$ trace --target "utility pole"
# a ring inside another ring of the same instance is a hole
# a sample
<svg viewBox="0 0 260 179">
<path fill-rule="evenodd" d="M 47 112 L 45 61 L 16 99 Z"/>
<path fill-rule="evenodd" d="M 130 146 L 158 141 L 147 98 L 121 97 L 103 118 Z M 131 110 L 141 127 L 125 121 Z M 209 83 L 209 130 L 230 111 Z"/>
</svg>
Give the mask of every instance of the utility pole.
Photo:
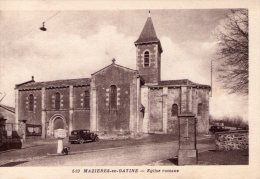
<svg viewBox="0 0 260 179">
<path fill-rule="evenodd" d="M 211 65 L 210 70 L 211 80 L 210 78 L 211 82 L 211 90 L 210 97 L 212 97 L 213 91 L 213 79 L 212 81 L 213 77 L 213 60 L 211 60 Z"/>
</svg>

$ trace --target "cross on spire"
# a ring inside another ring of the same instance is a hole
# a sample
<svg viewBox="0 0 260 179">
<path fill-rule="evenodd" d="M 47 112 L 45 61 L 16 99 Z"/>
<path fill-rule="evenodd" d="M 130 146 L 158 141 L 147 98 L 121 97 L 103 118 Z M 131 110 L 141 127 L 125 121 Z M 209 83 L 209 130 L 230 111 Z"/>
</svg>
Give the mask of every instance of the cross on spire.
<svg viewBox="0 0 260 179">
<path fill-rule="evenodd" d="M 152 19 L 153 18 L 149 17 L 148 17 L 141 33 L 138 39 L 135 43 L 136 44 L 142 44 L 152 42 L 160 42 L 160 41 L 157 36 L 153 25 Z M 149 11 L 149 16 L 150 16 L 150 9 Z"/>
<path fill-rule="evenodd" d="M 115 61 L 116 61 L 114 57 L 112 60 L 113 65 L 114 63 L 115 65 Z"/>
<path fill-rule="evenodd" d="M 151 14 L 149 9 L 149 17 L 151 17 Z"/>
</svg>

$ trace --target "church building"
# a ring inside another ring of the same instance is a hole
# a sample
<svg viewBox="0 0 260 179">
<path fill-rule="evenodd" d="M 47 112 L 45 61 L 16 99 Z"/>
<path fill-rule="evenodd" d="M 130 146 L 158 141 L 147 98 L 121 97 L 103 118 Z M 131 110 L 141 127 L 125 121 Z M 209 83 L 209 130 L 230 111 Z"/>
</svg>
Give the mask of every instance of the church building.
<svg viewBox="0 0 260 179">
<path fill-rule="evenodd" d="M 73 129 L 89 129 L 100 134 L 137 134 L 148 133 L 171 134 L 178 134 L 178 116 L 186 111 L 192 113 L 196 116 L 197 122 L 197 133 L 207 133 L 209 126 L 209 98 L 210 86 L 201 84 L 195 83 L 187 79 L 173 80 L 161 80 L 161 55 L 163 52 L 162 44 L 156 34 L 151 17 L 148 17 L 139 38 L 133 43 L 136 47 L 136 69 L 132 69 L 120 65 L 113 59 L 111 64 L 95 72 L 88 78 L 59 80 L 44 82 L 36 82 L 33 78 L 29 81 L 16 85 L 15 90 L 15 116 L 16 122 L 21 124 L 18 130 L 27 136 L 38 136 L 44 138 L 53 137 L 55 129 L 62 128 L 67 130 L 69 135 Z"/>
</svg>

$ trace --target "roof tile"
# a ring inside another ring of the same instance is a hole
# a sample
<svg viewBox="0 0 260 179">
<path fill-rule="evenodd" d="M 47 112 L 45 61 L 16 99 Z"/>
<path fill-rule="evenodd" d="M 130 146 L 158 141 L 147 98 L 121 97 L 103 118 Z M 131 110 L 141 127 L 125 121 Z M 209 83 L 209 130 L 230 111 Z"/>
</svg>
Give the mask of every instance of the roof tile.
<svg viewBox="0 0 260 179">
<path fill-rule="evenodd" d="M 138 39 L 135 43 L 140 43 L 155 42 L 159 42 L 159 39 L 157 37 L 153 24 L 151 17 L 148 17 L 143 29 Z"/>
<path fill-rule="evenodd" d="M 18 89 L 23 89 L 36 88 L 40 88 L 44 87 L 48 88 L 53 87 L 64 87 L 72 85 L 74 86 L 89 85 L 90 85 L 90 78 L 78 78 L 80 79 L 75 79 L 59 80 L 43 82 L 39 82 L 29 83 L 17 86 Z"/>
<path fill-rule="evenodd" d="M 167 80 L 161 81 L 157 84 L 160 86 L 168 86 L 172 85 L 175 86 L 198 86 L 203 87 L 207 87 L 211 88 L 210 87 L 209 85 L 206 85 L 195 83 L 187 79 L 181 79 L 179 80 Z"/>
</svg>

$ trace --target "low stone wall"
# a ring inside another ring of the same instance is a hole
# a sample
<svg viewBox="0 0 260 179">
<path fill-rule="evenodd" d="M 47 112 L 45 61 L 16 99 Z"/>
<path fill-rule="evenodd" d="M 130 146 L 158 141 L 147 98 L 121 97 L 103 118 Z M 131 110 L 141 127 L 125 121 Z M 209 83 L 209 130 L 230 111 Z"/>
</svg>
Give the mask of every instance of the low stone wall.
<svg viewBox="0 0 260 179">
<path fill-rule="evenodd" d="M 234 150 L 244 150 L 248 149 L 248 131 L 246 130 L 240 131 L 234 131 L 220 132 L 215 134 L 216 151 L 217 150 L 221 150 L 219 151 L 225 150 L 223 151 Z"/>
</svg>

